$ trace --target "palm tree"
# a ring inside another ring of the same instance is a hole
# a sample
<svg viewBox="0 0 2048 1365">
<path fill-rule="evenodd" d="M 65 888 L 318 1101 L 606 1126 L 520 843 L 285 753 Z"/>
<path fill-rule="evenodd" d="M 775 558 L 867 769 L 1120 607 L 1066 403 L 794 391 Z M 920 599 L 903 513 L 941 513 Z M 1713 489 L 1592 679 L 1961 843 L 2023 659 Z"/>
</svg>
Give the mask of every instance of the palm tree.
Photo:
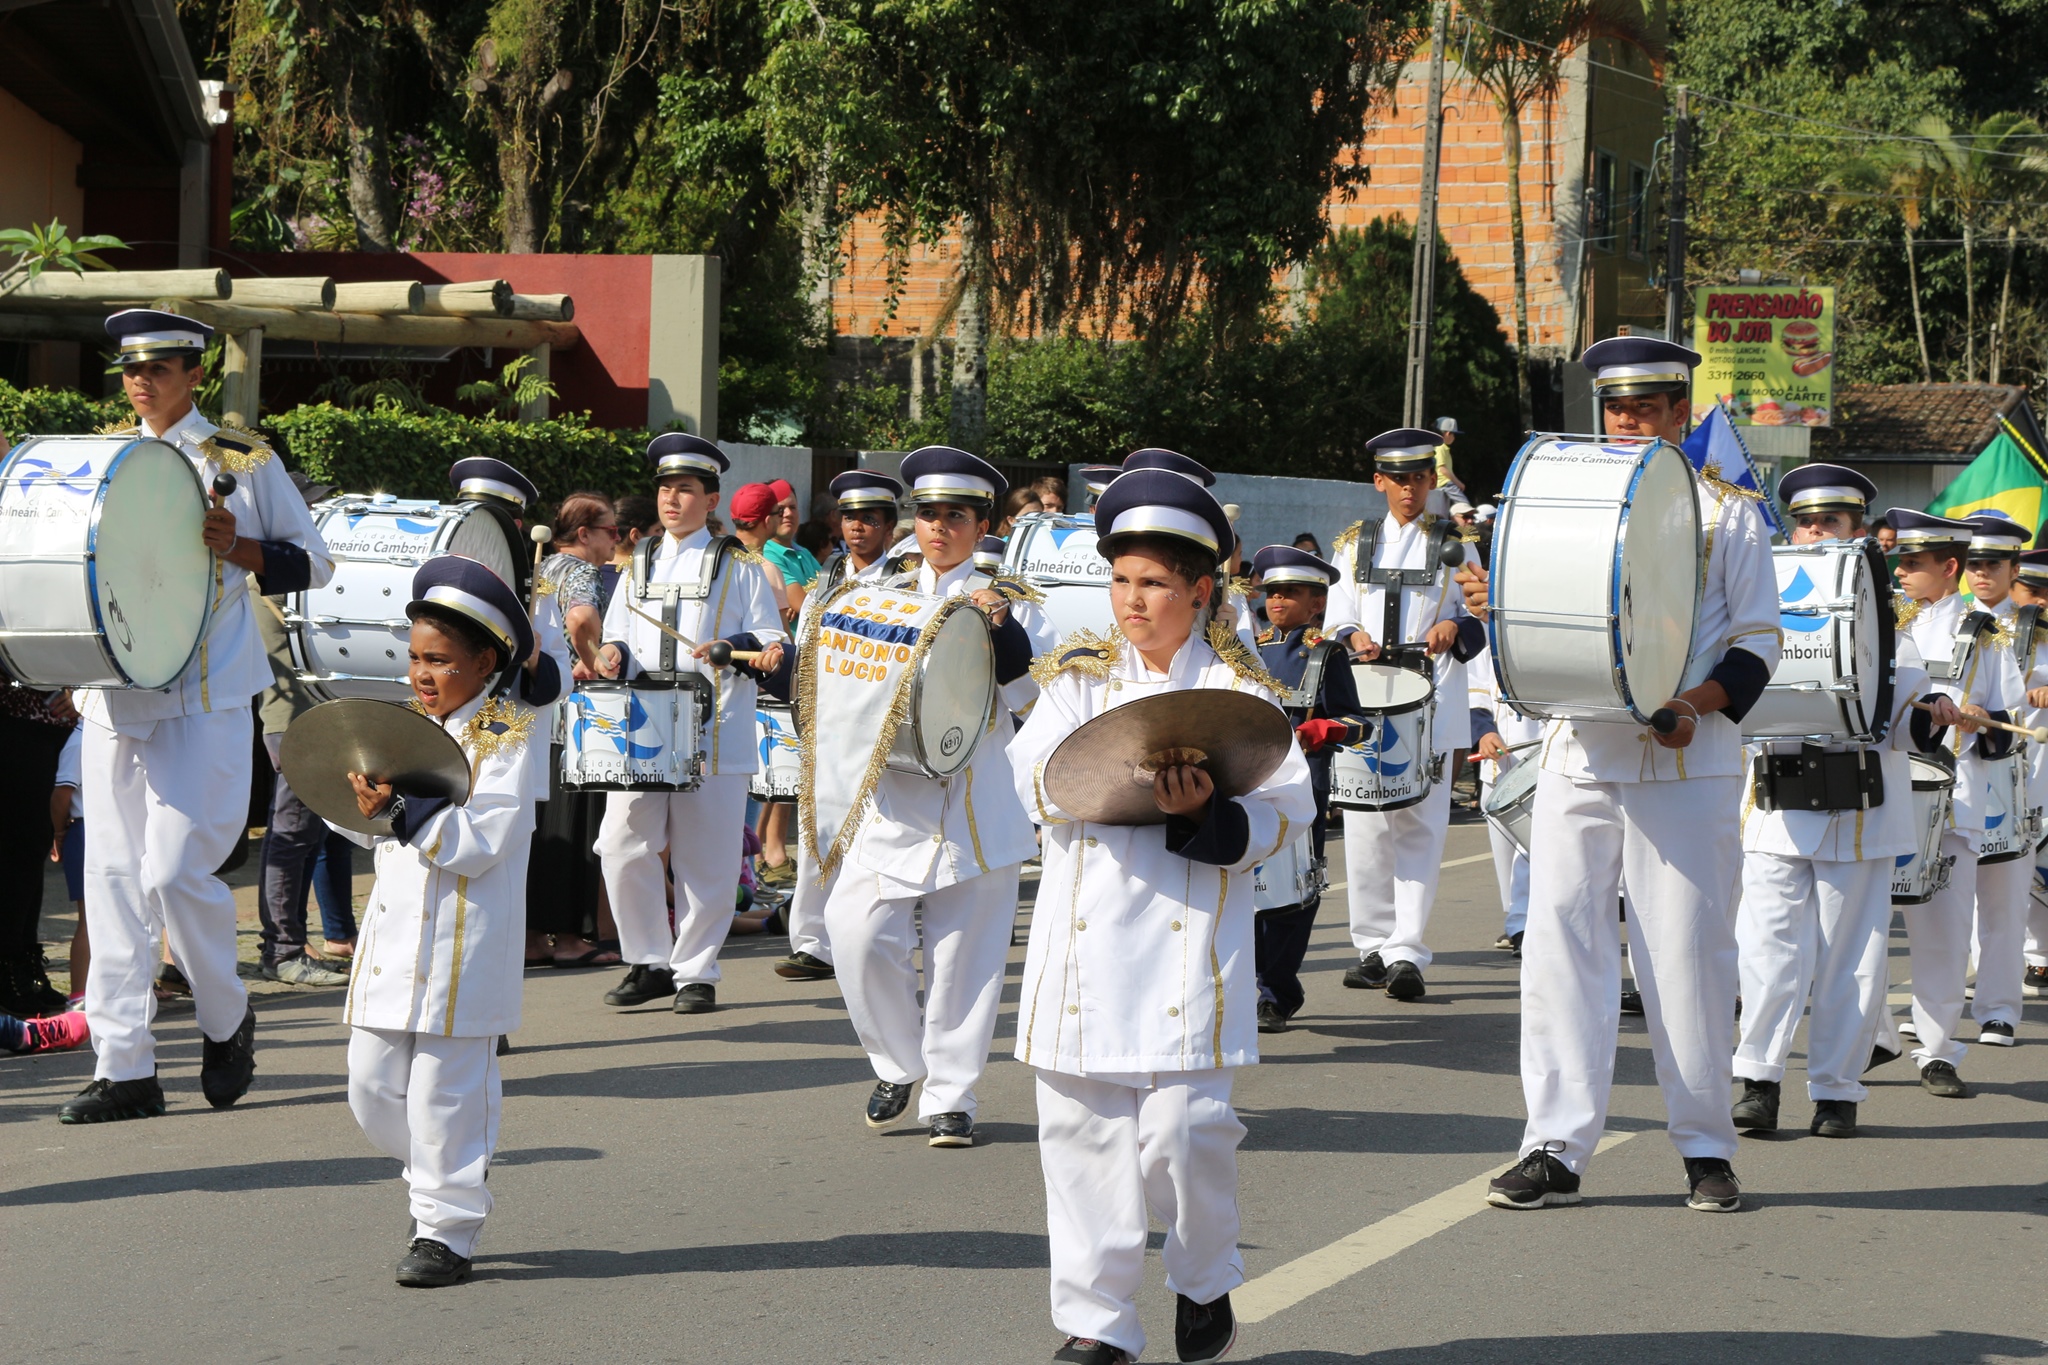
<svg viewBox="0 0 2048 1365">
<path fill-rule="evenodd" d="M 1649 33 L 1640 0 L 1461 0 L 1460 58 L 1467 74 L 1493 97 L 1501 128 L 1511 235 L 1520 416 L 1525 429 L 1535 425 L 1527 365 L 1530 343 L 1527 290 L 1527 251 L 1521 191 L 1522 146 L 1520 120 L 1525 108 L 1556 95 L 1562 82 L 1564 61 L 1575 49 L 1600 38 L 1638 50 L 1658 62 L 1663 51 Z"/>
<path fill-rule="evenodd" d="M 1831 212 L 1877 199 L 1889 199 L 1898 203 L 1903 225 L 1909 277 L 1909 291 L 1923 382 L 1934 382 L 1922 308 L 1916 252 L 1916 235 L 1923 220 L 1923 207 L 1929 197 L 1932 173 L 1921 157 L 1904 154 L 1900 144 L 1882 144 L 1876 151 L 1854 154 L 1835 166 L 1823 181 L 1833 192 Z"/>
<path fill-rule="evenodd" d="M 2032 120 L 2010 112 L 1989 114 L 1970 132 L 1958 134 L 1939 116 L 1924 116 L 1912 127 L 1916 140 L 1901 148 L 1904 158 L 1918 158 L 1932 174 L 1934 193 L 1954 206 L 1962 231 L 1966 304 L 1965 381 L 1977 381 L 1977 300 L 1974 285 L 1974 257 L 1976 241 L 1988 209 L 2006 207 L 2029 172 L 2024 167 L 2042 131 Z M 2008 222 L 2008 291 L 2010 274 L 2010 248 L 2016 245 L 2016 224 Z"/>
</svg>

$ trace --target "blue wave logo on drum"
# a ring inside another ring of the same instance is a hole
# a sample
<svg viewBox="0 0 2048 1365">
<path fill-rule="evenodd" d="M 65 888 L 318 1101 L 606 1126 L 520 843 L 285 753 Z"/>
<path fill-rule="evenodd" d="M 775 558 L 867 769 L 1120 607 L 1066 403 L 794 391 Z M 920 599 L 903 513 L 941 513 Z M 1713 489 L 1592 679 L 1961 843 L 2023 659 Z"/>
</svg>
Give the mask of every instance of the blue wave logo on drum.
<svg viewBox="0 0 2048 1365">
<path fill-rule="evenodd" d="M 799 748 L 797 737 L 792 733 L 783 729 L 776 717 L 767 712 L 757 710 L 757 722 L 762 733 L 759 742 L 759 760 L 764 765 L 770 764 L 773 753 L 778 751 L 797 752 Z"/>
<path fill-rule="evenodd" d="M 1985 821 L 1985 829 L 1987 833 L 1998 829 L 2008 817 L 2009 812 L 1998 808 L 1996 814 L 1987 813 Z M 1998 795 L 1995 787 L 1987 783 L 1985 790 L 1987 805 L 1992 808 L 1996 808 L 1998 804 Z"/>
<path fill-rule="evenodd" d="M 392 518 L 397 529 L 408 534 L 419 535 L 431 535 L 438 532 L 439 527 L 437 523 L 400 516 Z M 362 521 L 373 515 L 378 516 L 387 514 L 368 511 L 345 515 L 349 530 L 355 530 Z"/>
<path fill-rule="evenodd" d="M 629 695 L 629 710 L 626 724 L 622 726 L 616 719 L 594 709 L 587 698 L 580 694 L 572 694 L 576 707 L 575 735 L 579 747 L 588 748 L 587 737 L 594 732 L 599 740 L 610 743 L 617 752 L 631 759 L 657 758 L 661 751 L 660 744 L 644 745 L 633 742 L 631 735 L 641 730 L 648 722 L 648 714 L 636 696 Z"/>
<path fill-rule="evenodd" d="M 1414 755 L 1409 753 L 1394 725 L 1376 725 L 1375 733 L 1357 748 L 1369 771 L 1384 778 L 1398 778 L 1414 765 Z M 1398 754 L 1406 754 L 1399 763 L 1391 760 Z"/>
<path fill-rule="evenodd" d="M 55 487 L 65 492 L 80 495 L 92 495 L 100 485 L 89 461 L 68 474 L 60 474 L 50 461 L 30 457 L 22 459 L 19 467 L 26 472 L 21 478 L 21 486 L 26 489 L 32 486 Z"/>
<path fill-rule="evenodd" d="M 1802 566 L 1795 570 L 1794 576 L 1781 592 L 1781 603 L 1799 603 L 1814 594 L 1816 585 Z M 1783 629 L 1805 633 L 1816 632 L 1831 624 L 1831 617 L 1824 615 L 1806 615 L 1781 612 L 1780 621 Z"/>
<path fill-rule="evenodd" d="M 1895 868 L 1903 868 L 1912 862 L 1919 856 L 1917 852 L 1910 852 L 1903 855 L 1899 855 L 1895 860 Z"/>
</svg>

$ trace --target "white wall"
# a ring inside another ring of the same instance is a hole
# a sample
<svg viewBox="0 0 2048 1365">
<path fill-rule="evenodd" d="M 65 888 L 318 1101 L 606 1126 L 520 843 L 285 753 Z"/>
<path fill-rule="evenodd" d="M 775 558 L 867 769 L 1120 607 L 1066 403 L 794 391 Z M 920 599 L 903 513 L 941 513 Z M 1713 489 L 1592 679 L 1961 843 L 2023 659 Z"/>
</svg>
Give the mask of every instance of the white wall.
<svg viewBox="0 0 2048 1365">
<path fill-rule="evenodd" d="M 1385 516 L 1386 499 L 1368 483 L 1306 478 L 1219 473 L 1213 491 L 1221 502 L 1242 508 L 1237 525 L 1247 557 L 1266 544 L 1289 544 L 1304 531 L 1314 534 L 1327 555 L 1337 533 L 1366 516 Z M 1073 465 L 1068 474 L 1070 489 L 1080 489 L 1079 465 Z"/>
<path fill-rule="evenodd" d="M 795 490 L 799 521 L 808 519 L 813 465 L 812 449 L 719 442 L 719 447 L 731 460 L 731 466 L 720 482 L 727 502 L 732 492 L 747 483 L 768 483 L 778 478 L 786 480 Z M 730 522 L 728 514 L 721 519 Z"/>
</svg>

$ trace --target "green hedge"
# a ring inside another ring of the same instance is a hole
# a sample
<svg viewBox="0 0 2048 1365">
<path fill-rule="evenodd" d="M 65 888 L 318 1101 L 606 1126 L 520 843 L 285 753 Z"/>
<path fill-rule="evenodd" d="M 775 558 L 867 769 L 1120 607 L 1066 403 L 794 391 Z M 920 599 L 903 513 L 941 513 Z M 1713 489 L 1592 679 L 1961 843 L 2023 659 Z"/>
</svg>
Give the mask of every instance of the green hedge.
<svg viewBox="0 0 2048 1365">
<path fill-rule="evenodd" d="M 42 388 L 22 390 L 0 380 L 0 430 L 16 441 L 27 435 L 60 435 L 89 434 L 101 426 L 127 419 L 132 411 L 125 398 L 118 394 L 106 399 L 94 399 L 76 390 Z"/>
</svg>

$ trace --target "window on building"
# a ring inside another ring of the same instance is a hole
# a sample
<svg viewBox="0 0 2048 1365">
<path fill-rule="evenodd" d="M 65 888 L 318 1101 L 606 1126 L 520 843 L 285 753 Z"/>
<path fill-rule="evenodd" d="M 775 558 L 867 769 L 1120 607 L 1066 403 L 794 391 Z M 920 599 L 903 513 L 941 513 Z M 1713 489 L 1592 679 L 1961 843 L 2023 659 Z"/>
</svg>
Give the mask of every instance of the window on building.
<svg viewBox="0 0 2048 1365">
<path fill-rule="evenodd" d="M 1610 253 L 1614 250 L 1617 162 L 1613 153 L 1602 150 L 1595 153 L 1592 179 L 1588 195 L 1586 235 L 1592 248 Z"/>
<path fill-rule="evenodd" d="M 1627 228 L 1627 256 L 1638 261 L 1647 259 L 1650 240 L 1651 218 L 1649 199 L 1649 168 L 1636 164 L 1631 164 L 1628 177 Z"/>
</svg>

